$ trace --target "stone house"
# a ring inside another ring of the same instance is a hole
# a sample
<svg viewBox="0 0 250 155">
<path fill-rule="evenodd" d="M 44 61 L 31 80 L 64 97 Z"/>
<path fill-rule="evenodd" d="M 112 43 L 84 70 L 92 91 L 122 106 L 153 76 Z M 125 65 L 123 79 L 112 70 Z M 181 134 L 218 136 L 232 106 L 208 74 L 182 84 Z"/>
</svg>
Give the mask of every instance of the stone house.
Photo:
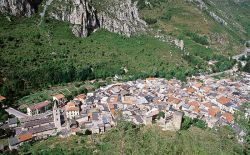
<svg viewBox="0 0 250 155">
<path fill-rule="evenodd" d="M 38 103 L 34 105 L 27 107 L 27 114 L 30 116 L 36 115 L 42 113 L 46 112 L 48 110 L 51 103 L 50 101 L 46 100 L 46 101 Z"/>
</svg>

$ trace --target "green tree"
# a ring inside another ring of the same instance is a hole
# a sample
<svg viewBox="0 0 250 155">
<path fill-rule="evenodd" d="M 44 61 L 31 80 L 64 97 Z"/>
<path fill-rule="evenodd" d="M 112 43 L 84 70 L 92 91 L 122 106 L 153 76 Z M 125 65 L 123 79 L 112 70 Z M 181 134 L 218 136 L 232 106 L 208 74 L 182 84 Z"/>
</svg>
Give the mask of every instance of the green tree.
<svg viewBox="0 0 250 155">
<path fill-rule="evenodd" d="M 157 116 L 158 121 L 160 118 L 165 118 L 165 113 L 162 111 L 160 111 Z"/>
<path fill-rule="evenodd" d="M 247 63 L 243 69 L 243 71 L 250 73 L 250 61 L 248 62 Z"/>
<path fill-rule="evenodd" d="M 189 129 L 193 122 L 194 121 L 190 118 L 186 116 L 184 116 L 182 121 L 181 128 L 183 130 L 185 130 Z"/>
<path fill-rule="evenodd" d="M 199 128 L 203 129 L 207 128 L 207 125 L 205 121 L 198 119 L 194 119 L 193 121 L 195 122 L 193 123 L 194 125 L 195 126 Z"/>
<path fill-rule="evenodd" d="M 246 44 L 246 47 L 250 48 L 250 43 L 249 40 Z"/>
</svg>

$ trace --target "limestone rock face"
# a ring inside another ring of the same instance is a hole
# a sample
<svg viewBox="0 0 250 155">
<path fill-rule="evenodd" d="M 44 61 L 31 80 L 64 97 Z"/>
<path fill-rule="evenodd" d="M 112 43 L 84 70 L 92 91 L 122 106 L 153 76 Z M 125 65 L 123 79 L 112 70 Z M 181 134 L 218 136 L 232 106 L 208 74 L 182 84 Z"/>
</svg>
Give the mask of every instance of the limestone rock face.
<svg viewBox="0 0 250 155">
<path fill-rule="evenodd" d="M 85 37 L 94 30 L 98 28 L 99 27 L 99 23 L 97 17 L 96 10 L 91 6 L 87 0 L 64 0 L 62 3 L 57 6 L 53 6 L 53 9 L 50 9 L 49 16 L 55 19 L 70 22 L 73 26 L 72 25 L 72 30 L 73 34 L 79 37 Z M 52 4 L 50 5 L 53 5 L 53 1 Z"/>
<path fill-rule="evenodd" d="M 129 0 L 114 0 L 112 5 L 109 7 L 108 11 L 103 11 L 99 13 L 98 14 L 99 21 L 100 25 L 100 27 L 108 30 L 109 31 L 121 34 L 128 36 L 130 36 L 136 32 L 145 31 L 146 23 L 142 20 L 139 17 L 138 10 L 136 6 L 138 2 L 133 3 Z"/>
<path fill-rule="evenodd" d="M 32 7 L 32 5 L 27 1 L 29 0 L 0 0 L 0 12 L 5 13 L 16 16 L 25 16 L 30 17 L 34 11 L 34 7 Z"/>
<path fill-rule="evenodd" d="M 107 5 L 105 10 L 96 10 L 93 6 L 89 0 L 64 0 L 58 5 L 53 7 L 49 13 L 50 17 L 59 20 L 66 21 L 70 22 L 73 26 L 72 31 L 76 36 L 81 37 L 86 37 L 92 32 L 99 28 L 103 28 L 109 31 L 121 34 L 126 36 L 130 36 L 135 33 L 145 31 L 146 23 L 139 18 L 138 11 L 136 5 L 136 3 L 132 3 L 131 0 L 125 0 L 121 1 L 117 0 L 112 0 L 112 5 Z"/>
<path fill-rule="evenodd" d="M 90 0 L 47 0 L 51 2 L 47 4 L 45 0 L 44 6 L 44 10 L 42 18 L 45 14 L 54 19 L 68 22 L 72 24 L 72 31 L 75 36 L 81 37 L 85 37 L 94 31 L 99 28 L 103 28 L 109 31 L 121 34 L 126 36 L 130 36 L 135 33 L 145 31 L 146 25 L 144 21 L 140 19 L 138 14 L 138 10 L 136 6 L 137 2 L 132 3 L 131 0 L 106 0 L 99 2 L 101 7 L 98 7 L 99 10 L 96 9 Z M 42 0 L 0 0 L 0 12 L 10 14 L 16 16 L 26 16 L 30 17 L 37 9 L 37 5 L 41 3 Z"/>
</svg>

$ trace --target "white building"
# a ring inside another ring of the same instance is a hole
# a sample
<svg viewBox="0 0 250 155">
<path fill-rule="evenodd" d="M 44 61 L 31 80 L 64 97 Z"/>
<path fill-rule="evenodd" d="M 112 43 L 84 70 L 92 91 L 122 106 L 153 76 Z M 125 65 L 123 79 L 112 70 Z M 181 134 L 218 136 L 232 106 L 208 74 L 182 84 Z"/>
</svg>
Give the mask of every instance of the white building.
<svg viewBox="0 0 250 155">
<path fill-rule="evenodd" d="M 79 115 L 79 107 L 77 107 L 77 105 L 73 102 L 68 102 L 66 106 L 65 107 L 66 117 L 70 119 L 72 119 Z"/>
</svg>

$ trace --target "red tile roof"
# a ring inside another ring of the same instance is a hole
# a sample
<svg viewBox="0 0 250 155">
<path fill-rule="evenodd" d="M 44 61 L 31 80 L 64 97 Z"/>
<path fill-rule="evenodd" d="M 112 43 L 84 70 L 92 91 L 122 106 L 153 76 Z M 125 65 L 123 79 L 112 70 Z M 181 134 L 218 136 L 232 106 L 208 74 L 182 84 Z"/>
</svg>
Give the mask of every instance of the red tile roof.
<svg viewBox="0 0 250 155">
<path fill-rule="evenodd" d="M 7 99 L 5 97 L 0 95 L 0 101 Z"/>
<path fill-rule="evenodd" d="M 188 87 L 187 90 L 188 93 L 191 94 L 195 92 L 195 89 L 190 87 Z"/>
<path fill-rule="evenodd" d="M 32 139 L 32 134 L 30 133 L 24 133 L 26 134 L 22 134 L 18 136 L 19 141 L 22 142 Z"/>
<path fill-rule="evenodd" d="M 178 104 L 182 101 L 181 100 L 172 96 L 169 96 L 167 101 L 174 104 Z"/>
<path fill-rule="evenodd" d="M 195 107 L 193 110 L 193 112 L 199 113 L 200 111 L 199 107 Z"/>
<path fill-rule="evenodd" d="M 223 118 L 229 123 L 231 123 L 232 122 L 234 118 L 233 118 L 232 114 L 226 112 L 223 114 Z"/>
<path fill-rule="evenodd" d="M 210 92 L 211 88 L 206 86 L 202 88 L 206 94 Z"/>
<path fill-rule="evenodd" d="M 188 105 L 196 107 L 199 107 L 200 106 L 199 102 L 195 101 L 190 101 L 192 102 L 188 102 Z"/>
<path fill-rule="evenodd" d="M 208 109 L 208 115 L 212 116 L 213 117 L 214 117 L 221 111 L 217 108 L 212 108 L 212 107 Z"/>
<path fill-rule="evenodd" d="M 212 107 L 212 104 L 210 102 L 206 102 L 202 104 L 204 105 L 204 106 L 208 108 Z"/>
<path fill-rule="evenodd" d="M 230 102 L 232 100 L 228 98 L 227 98 L 223 96 L 221 97 L 218 99 L 217 98 L 217 102 L 219 102 L 219 103 L 224 105 L 225 104 Z"/>
<path fill-rule="evenodd" d="M 203 87 L 202 86 L 203 84 L 199 82 L 200 83 L 196 83 L 194 86 L 197 88 Z"/>
<path fill-rule="evenodd" d="M 80 100 L 85 99 L 86 99 L 86 95 L 84 94 L 80 94 L 77 96 L 75 97 Z"/>
<path fill-rule="evenodd" d="M 79 111 L 79 109 L 74 102 L 68 102 L 66 106 L 65 104 L 65 110 L 68 111 Z"/>
<path fill-rule="evenodd" d="M 30 106 L 29 108 L 32 110 L 40 109 L 49 105 L 51 102 L 46 100 L 47 101 L 41 102 L 40 103 Z"/>
<path fill-rule="evenodd" d="M 63 94 L 59 94 L 52 96 L 59 100 L 65 97 Z"/>
</svg>

